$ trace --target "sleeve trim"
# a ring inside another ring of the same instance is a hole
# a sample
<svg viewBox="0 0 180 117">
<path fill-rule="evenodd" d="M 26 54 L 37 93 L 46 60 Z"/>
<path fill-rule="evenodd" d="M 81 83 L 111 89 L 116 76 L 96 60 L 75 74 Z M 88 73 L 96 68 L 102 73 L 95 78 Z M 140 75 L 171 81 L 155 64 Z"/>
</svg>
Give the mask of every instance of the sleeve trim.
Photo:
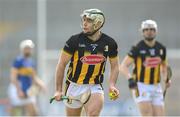
<svg viewBox="0 0 180 117">
<path fill-rule="evenodd" d="M 69 56 L 72 56 L 72 54 L 63 49 L 62 48 L 62 52 Z"/>
<path fill-rule="evenodd" d="M 109 57 L 110 60 L 113 60 L 118 58 L 118 56 L 114 56 L 116 57 Z"/>
<path fill-rule="evenodd" d="M 161 62 L 164 64 L 168 64 L 168 60 L 166 59 Z"/>
</svg>

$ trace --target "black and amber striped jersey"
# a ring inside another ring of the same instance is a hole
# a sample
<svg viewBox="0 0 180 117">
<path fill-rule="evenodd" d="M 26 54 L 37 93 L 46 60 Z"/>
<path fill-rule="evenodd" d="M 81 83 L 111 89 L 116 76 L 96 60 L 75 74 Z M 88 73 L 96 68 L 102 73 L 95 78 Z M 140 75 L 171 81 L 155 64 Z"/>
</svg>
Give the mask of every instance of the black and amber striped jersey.
<svg viewBox="0 0 180 117">
<path fill-rule="evenodd" d="M 114 39 L 103 33 L 102 34 L 100 38 L 97 41 L 93 41 L 86 36 L 85 34 L 81 33 L 80 34 L 74 35 L 67 41 L 63 49 L 63 52 L 71 56 L 71 60 L 69 66 L 67 74 L 67 79 L 75 83 L 80 84 L 99 84 L 103 82 L 104 75 L 107 58 L 112 59 L 116 58 L 118 53 L 117 47 L 118 48 L 117 44 Z"/>
<path fill-rule="evenodd" d="M 161 44 L 157 41 L 156 41 L 154 46 L 153 47 L 149 47 L 145 42 L 146 41 L 142 40 L 135 46 L 133 46 L 128 54 L 128 56 L 132 58 L 134 61 L 133 78 L 135 78 L 137 82 L 142 82 L 146 84 L 156 84 L 160 82 L 160 65 L 164 62 L 166 62 L 166 48 Z"/>
</svg>

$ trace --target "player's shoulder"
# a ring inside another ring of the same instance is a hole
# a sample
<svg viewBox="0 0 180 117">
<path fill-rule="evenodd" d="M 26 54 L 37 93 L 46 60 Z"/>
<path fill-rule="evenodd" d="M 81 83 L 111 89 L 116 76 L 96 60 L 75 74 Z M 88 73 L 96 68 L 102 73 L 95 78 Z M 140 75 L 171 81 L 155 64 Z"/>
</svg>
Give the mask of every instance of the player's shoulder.
<svg viewBox="0 0 180 117">
<path fill-rule="evenodd" d="M 115 41 L 115 39 L 108 35 L 104 33 L 102 33 L 102 37 L 104 41 L 105 41 L 109 44 L 113 44 L 113 45 L 118 43 Z"/>
<path fill-rule="evenodd" d="M 78 39 L 82 34 L 80 33 L 75 34 L 71 35 L 70 40 L 77 41 Z"/>
<path fill-rule="evenodd" d="M 144 40 L 141 40 L 134 45 L 138 48 L 142 47 L 145 43 L 144 44 Z"/>
<path fill-rule="evenodd" d="M 71 35 L 71 36 L 68 41 L 74 44 L 78 43 L 80 39 L 81 37 L 82 39 L 83 34 L 81 33 L 83 32 L 79 33 Z"/>
<path fill-rule="evenodd" d="M 17 56 L 14 58 L 12 66 L 17 67 L 15 68 L 19 68 L 22 64 L 24 59 L 23 56 L 19 55 L 20 56 Z"/>
<path fill-rule="evenodd" d="M 84 34 L 81 32 L 79 33 L 73 34 L 71 37 L 74 39 L 76 39 L 82 36 Z"/>
<path fill-rule="evenodd" d="M 157 46 L 159 46 L 161 48 L 166 49 L 166 46 L 161 43 L 162 42 L 156 41 Z"/>
</svg>

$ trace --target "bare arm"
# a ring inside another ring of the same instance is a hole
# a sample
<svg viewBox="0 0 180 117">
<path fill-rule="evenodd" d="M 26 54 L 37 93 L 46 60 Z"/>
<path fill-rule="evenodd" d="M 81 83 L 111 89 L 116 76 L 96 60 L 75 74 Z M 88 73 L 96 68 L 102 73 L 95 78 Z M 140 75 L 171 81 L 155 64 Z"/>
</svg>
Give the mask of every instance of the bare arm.
<svg viewBox="0 0 180 117">
<path fill-rule="evenodd" d="M 120 70 L 123 75 L 128 79 L 132 77 L 132 76 L 129 70 L 130 65 L 133 63 L 133 59 L 128 56 L 126 56 L 122 62 L 120 66 Z"/>
<path fill-rule="evenodd" d="M 167 63 L 162 62 L 164 63 L 161 64 L 161 68 L 159 69 L 161 69 L 161 73 L 164 80 L 165 82 L 167 78 Z"/>
<path fill-rule="evenodd" d="M 125 76 L 128 80 L 130 90 L 131 89 L 136 89 L 137 88 L 137 84 L 133 77 L 132 76 L 129 70 L 129 66 L 133 63 L 134 60 L 128 56 L 126 56 L 123 61 L 120 67 L 120 70 Z"/>
<path fill-rule="evenodd" d="M 165 82 L 166 89 L 167 88 L 169 88 L 171 84 L 171 80 L 169 79 L 168 78 L 168 66 L 167 62 L 163 62 L 161 65 L 160 71 L 161 69 L 161 74 Z"/>
<path fill-rule="evenodd" d="M 32 77 L 35 84 L 41 88 L 42 90 L 46 91 L 46 87 L 43 81 L 38 77 L 36 72 L 33 70 L 33 77 Z"/>
<path fill-rule="evenodd" d="M 110 74 L 109 87 L 109 95 L 111 100 L 116 100 L 119 96 L 119 90 L 115 87 L 119 72 L 119 60 L 117 56 L 116 58 L 110 59 L 111 70 Z"/>
<path fill-rule="evenodd" d="M 109 80 L 110 86 L 115 86 L 119 73 L 119 60 L 117 56 L 116 58 L 112 59 L 110 59 L 111 72 L 110 73 L 110 82 Z"/>
<path fill-rule="evenodd" d="M 68 53 L 61 52 L 61 55 L 60 55 L 58 63 L 56 67 L 55 78 L 56 83 L 55 84 L 55 88 L 56 92 L 62 92 L 62 88 L 64 76 L 65 68 L 68 63 L 70 60 L 72 56 L 67 54 Z"/>
</svg>

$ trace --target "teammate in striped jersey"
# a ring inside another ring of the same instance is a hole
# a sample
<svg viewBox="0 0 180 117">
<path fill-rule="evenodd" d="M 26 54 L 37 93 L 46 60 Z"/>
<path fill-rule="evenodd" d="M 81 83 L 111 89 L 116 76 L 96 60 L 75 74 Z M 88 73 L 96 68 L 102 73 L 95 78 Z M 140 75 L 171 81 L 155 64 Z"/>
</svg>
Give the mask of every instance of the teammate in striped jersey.
<svg viewBox="0 0 180 117">
<path fill-rule="evenodd" d="M 166 81 L 167 75 L 167 66 L 166 51 L 166 47 L 164 46 L 159 42 L 155 40 L 155 39 L 157 32 L 157 25 L 155 21 L 151 20 L 147 20 L 142 22 L 141 28 L 144 39 L 134 46 L 132 48 L 128 54 L 124 59 L 121 65 L 120 69 L 128 79 L 129 81 L 129 85 L 130 89 L 136 89 L 135 94 L 134 92 L 135 98 L 135 100 L 138 104 L 140 111 L 143 116 L 148 116 L 146 115 L 153 116 L 159 116 L 164 115 L 164 105 L 162 89 L 160 83 L 161 80 L 160 71 L 162 71 L 162 76 Z M 132 64 L 134 64 L 133 74 L 131 76 L 131 74 L 128 69 L 128 67 Z M 166 84 L 167 87 L 171 86 L 170 85 L 170 79 Z"/>
<path fill-rule="evenodd" d="M 91 94 L 86 96 L 86 102 L 79 101 L 65 102 L 67 114 L 67 116 L 79 116 L 81 112 L 82 107 L 84 107 L 86 112 L 88 116 L 98 116 L 103 106 L 104 98 L 104 94 L 102 86 L 103 81 L 106 62 L 109 59 L 111 66 L 110 80 L 109 83 L 110 84 L 109 89 L 112 92 L 117 96 L 119 95 L 119 90 L 115 87 L 115 83 L 118 77 L 119 70 L 118 66 L 118 47 L 116 42 L 112 38 L 105 34 L 100 31 L 103 26 L 105 19 L 104 15 L 101 10 L 95 9 L 88 9 L 83 12 L 81 16 L 82 20 L 82 24 L 83 32 L 72 36 L 66 43 L 63 49 L 57 65 L 56 74 L 56 88 L 55 97 L 57 101 L 60 100 L 61 95 L 65 95 L 73 97 L 77 99 L 81 99 L 80 95 L 85 93 L 89 90 Z M 66 66 L 69 61 L 70 62 L 66 78 L 66 87 L 63 94 L 62 88 L 64 75 L 64 71 Z"/>
</svg>

